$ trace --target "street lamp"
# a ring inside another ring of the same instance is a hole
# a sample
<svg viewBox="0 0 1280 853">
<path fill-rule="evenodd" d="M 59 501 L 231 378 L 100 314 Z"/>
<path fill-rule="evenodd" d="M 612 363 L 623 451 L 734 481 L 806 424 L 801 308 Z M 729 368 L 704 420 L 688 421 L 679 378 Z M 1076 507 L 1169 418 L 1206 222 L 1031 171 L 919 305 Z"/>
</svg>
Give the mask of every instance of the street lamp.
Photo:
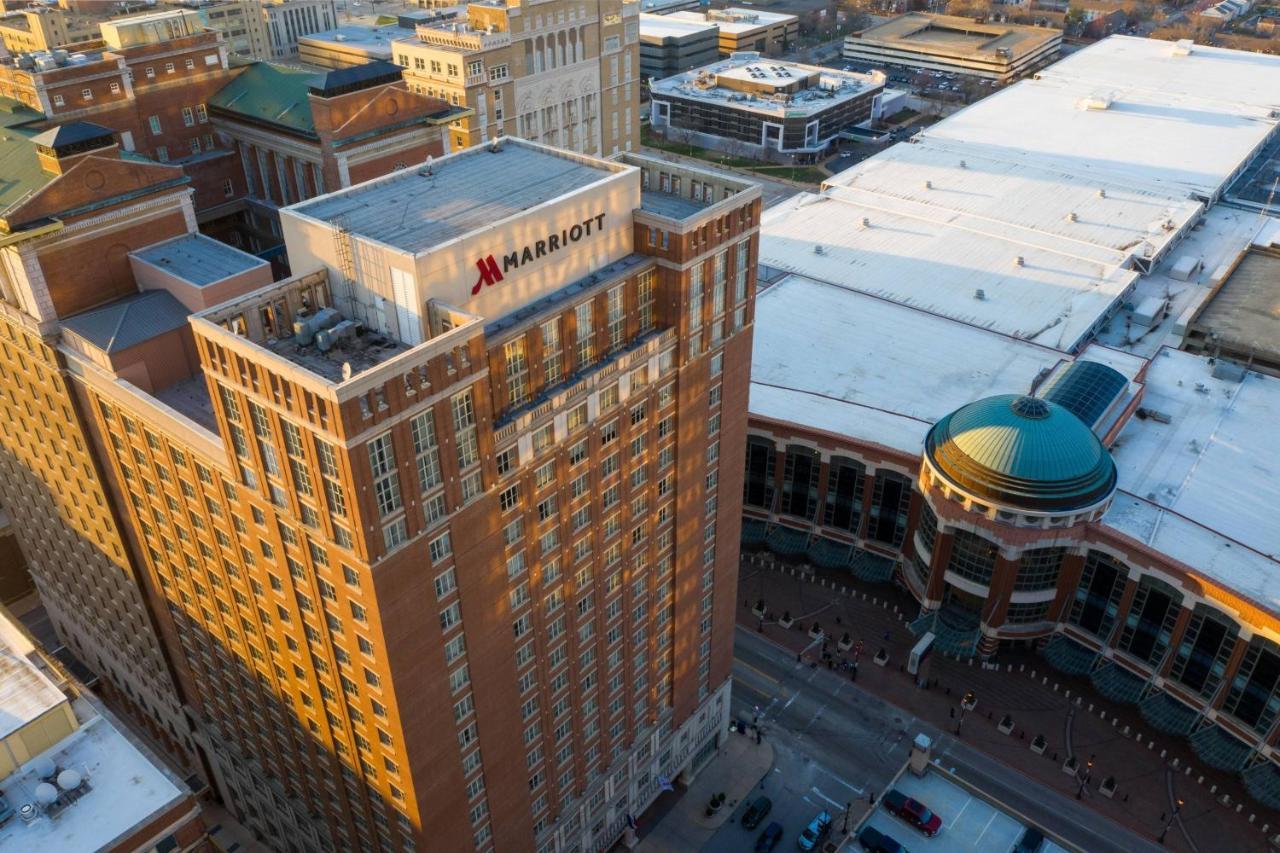
<svg viewBox="0 0 1280 853">
<path fill-rule="evenodd" d="M 1168 831 L 1171 826 L 1177 818 L 1184 803 L 1182 799 L 1175 800 L 1175 806 L 1169 818 L 1157 839 L 1158 844 L 1163 845 Z"/>
<path fill-rule="evenodd" d="M 852 806 L 852 802 L 847 802 L 845 811 L 844 812 L 842 834 L 847 836 L 849 833 L 849 823 Z"/>
<path fill-rule="evenodd" d="M 1083 791 L 1088 783 L 1094 763 L 1094 756 L 1091 755 L 1085 766 L 1083 774 L 1078 776 L 1079 785 L 1076 796 L 1077 800 L 1081 800 Z"/>
</svg>

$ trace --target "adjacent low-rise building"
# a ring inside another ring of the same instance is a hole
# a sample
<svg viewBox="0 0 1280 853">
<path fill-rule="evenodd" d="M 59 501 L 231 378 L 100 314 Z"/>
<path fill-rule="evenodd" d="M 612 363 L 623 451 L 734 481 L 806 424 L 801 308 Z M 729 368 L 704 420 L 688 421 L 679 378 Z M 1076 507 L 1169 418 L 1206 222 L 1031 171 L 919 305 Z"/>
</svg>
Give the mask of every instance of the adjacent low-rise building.
<svg viewBox="0 0 1280 853">
<path fill-rule="evenodd" d="M 878 99 L 884 88 L 885 76 L 881 72 L 857 73 L 763 58 L 756 52 L 742 52 L 716 64 L 650 83 L 650 125 L 654 132 L 667 138 L 750 157 L 787 162 L 807 162 L 823 155 L 845 129 L 877 118 Z"/>
<path fill-rule="evenodd" d="M 939 654 L 989 657 L 1014 646 L 1036 648 L 1049 666 L 1087 679 L 1108 700 L 1131 706 L 1165 736 L 1187 738 L 1205 766 L 1240 775 L 1252 796 L 1270 809 L 1280 806 L 1280 604 L 1280 457 L 1274 444 L 1280 379 L 1252 370 L 1247 351 L 1225 345 L 1233 313 L 1255 311 L 1275 276 L 1270 237 L 1280 222 L 1256 211 L 1218 203 L 1228 186 L 1280 138 L 1271 95 L 1280 84 L 1280 60 L 1208 47 L 1112 36 L 969 107 L 769 211 L 761 227 L 762 291 L 757 303 L 744 514 L 745 541 L 867 580 L 898 584 L 921 605 L 910 627 Z M 1224 331 L 1221 351 L 1183 352 L 1183 317 L 1209 296 L 1198 271 L 1227 269 L 1244 256 L 1200 319 Z M 1240 287 L 1235 307 L 1226 301 L 1233 278 Z M 1237 339 L 1266 326 L 1247 323 Z"/>
<path fill-rule="evenodd" d="M 11 850 L 93 850 L 108 853 L 132 853 L 139 850 L 203 851 L 208 849 L 207 833 L 198 803 L 184 783 L 111 716 L 96 699 L 39 650 L 24 631 L 0 607 L 0 753 L 0 848 Z"/>
<path fill-rule="evenodd" d="M 640 67 L 642 78 L 659 79 L 715 62 L 719 56 L 719 31 L 716 23 L 687 21 L 667 15 L 647 14 L 641 13 L 640 18 Z"/>
<path fill-rule="evenodd" d="M 799 38 L 799 20 L 795 15 L 744 8 L 729 7 L 702 12 L 688 11 L 676 11 L 666 16 L 675 20 L 717 25 L 719 34 L 719 48 L 721 57 L 727 57 L 736 52 L 753 51 L 763 55 L 778 56 L 787 53 Z"/>
<path fill-rule="evenodd" d="M 334 29 L 303 36 L 298 39 L 298 60 L 308 65 L 326 68 L 342 68 L 365 64 L 372 61 L 392 62 L 393 58 L 392 44 L 395 40 L 415 37 L 415 30 L 395 24 L 377 24 L 347 23 Z"/>
<path fill-rule="evenodd" d="M 1062 34 L 1060 30 L 1013 24 L 980 22 L 970 18 L 910 12 L 846 37 L 843 49 L 844 59 L 878 66 L 962 74 L 983 79 L 1005 82 L 1025 76 L 1055 60 L 1061 48 Z"/>
</svg>

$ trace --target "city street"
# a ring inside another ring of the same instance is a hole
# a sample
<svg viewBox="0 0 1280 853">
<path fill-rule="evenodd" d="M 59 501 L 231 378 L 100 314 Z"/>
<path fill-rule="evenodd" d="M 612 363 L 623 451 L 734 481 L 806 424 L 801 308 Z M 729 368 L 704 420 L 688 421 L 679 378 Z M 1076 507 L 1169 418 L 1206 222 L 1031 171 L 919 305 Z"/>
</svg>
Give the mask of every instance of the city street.
<svg viewBox="0 0 1280 853">
<path fill-rule="evenodd" d="M 797 663 L 794 654 L 740 625 L 736 637 L 734 709 L 740 717 L 760 705 L 764 727 L 779 757 L 763 792 L 776 800 L 771 819 L 782 821 L 789 844 L 817 810 L 825 807 L 836 816 L 842 796 L 852 798 L 856 821 L 868 810 L 867 795 L 873 792 L 879 797 L 906 760 L 911 740 L 919 731 L 934 737 L 934 754 L 942 766 L 1006 805 L 1091 853 L 1155 850 L 1160 848 L 1060 792 L 1046 788 L 1016 770 L 981 753 L 850 683 L 847 676 Z M 741 850 L 743 830 L 736 824 L 736 820 L 721 829 L 704 851 Z M 875 666 L 867 660 L 862 668 Z"/>
</svg>

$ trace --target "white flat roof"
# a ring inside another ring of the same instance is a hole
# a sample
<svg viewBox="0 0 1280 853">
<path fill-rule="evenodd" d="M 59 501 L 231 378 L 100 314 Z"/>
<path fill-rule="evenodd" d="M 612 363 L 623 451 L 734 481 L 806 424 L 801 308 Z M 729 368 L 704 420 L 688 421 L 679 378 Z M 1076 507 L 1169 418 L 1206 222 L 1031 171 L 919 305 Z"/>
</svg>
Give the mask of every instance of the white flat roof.
<svg viewBox="0 0 1280 853">
<path fill-rule="evenodd" d="M 710 16 L 706 13 L 685 10 L 670 13 L 667 17 L 684 21 L 716 24 L 722 32 L 737 35 L 748 33 L 778 24 L 799 21 L 796 15 L 776 13 L 753 9 L 731 8 L 716 11 L 727 16 L 723 19 L 716 16 Z M 736 20 L 729 15 L 738 16 Z"/>
<path fill-rule="evenodd" d="M 657 38 L 676 38 L 716 31 L 719 26 L 714 22 L 682 20 L 672 15 L 651 14 L 642 12 L 639 17 L 640 21 L 640 33 L 642 37 L 647 36 Z"/>
<path fill-rule="evenodd" d="M 672 96 L 721 104 L 725 106 L 784 118 L 819 113 L 841 103 L 883 87 L 885 78 L 882 72 L 850 72 L 762 57 L 756 52 L 740 52 L 722 60 L 650 83 L 651 96 Z M 800 80 L 813 80 L 817 76 L 813 86 L 795 91 L 775 100 L 770 92 L 754 93 L 719 85 L 720 80 L 740 81 L 781 89 Z"/>
<path fill-rule="evenodd" d="M 186 793 L 105 718 L 100 716 L 87 721 L 79 730 L 45 753 L 60 769 L 76 769 L 88 782 L 89 790 L 55 815 L 43 814 L 29 824 L 16 815 L 0 827 L 0 850 L 86 851 L 110 849 L 115 841 L 170 807 Z M 15 811 L 24 803 L 35 803 L 35 788 L 40 782 L 33 760 L 4 781 L 4 798 Z"/>
<path fill-rule="evenodd" d="M 1146 543 L 1227 586 L 1251 596 L 1280 613 L 1280 472 L 1276 440 L 1280 432 L 1280 379 L 1249 372 L 1241 383 L 1213 378 L 1207 357 L 1165 348 L 1150 361 L 1142 406 L 1171 416 L 1171 423 L 1131 418 L 1112 448 L 1122 492 L 1104 521 L 1112 527 Z"/>
<path fill-rule="evenodd" d="M 1223 189 L 1236 170 L 1261 146 L 1278 122 L 1272 115 L 1280 88 L 1280 57 L 1195 45 L 1190 55 L 1175 55 L 1175 43 L 1113 35 L 1071 55 L 1030 79 L 999 91 L 926 130 L 923 138 L 957 143 L 972 152 L 983 151 L 993 157 L 1047 164 L 1085 179 L 1107 180 L 1183 196 L 1193 192 L 1209 198 Z M 1106 109 L 1082 109 L 1085 100 L 1101 103 L 1111 101 Z"/>
<path fill-rule="evenodd" d="M 904 452 L 921 453 L 924 437 L 933 422 L 970 401 L 994 394 L 1030 391 L 1033 379 L 1068 356 L 1049 348 L 1010 338 L 864 294 L 842 286 L 792 275 L 763 290 L 757 297 L 749 409 L 751 415 L 795 423 L 841 435 L 849 435 Z"/>
<path fill-rule="evenodd" d="M 47 676 L 5 643 L 0 642 L 0 738 L 6 737 L 64 702 L 68 699 Z"/>
<path fill-rule="evenodd" d="M 851 194 L 835 188 L 821 196 L 803 193 L 768 211 L 762 219 L 760 263 L 821 280 L 845 284 L 867 293 L 1003 334 L 1059 348 L 1071 348 L 1108 311 L 1121 301 L 1138 274 L 1107 264 L 1108 254 L 1089 246 L 1076 246 L 1073 254 L 1063 254 L 1063 242 L 1009 223 L 898 199 Z"/>
</svg>

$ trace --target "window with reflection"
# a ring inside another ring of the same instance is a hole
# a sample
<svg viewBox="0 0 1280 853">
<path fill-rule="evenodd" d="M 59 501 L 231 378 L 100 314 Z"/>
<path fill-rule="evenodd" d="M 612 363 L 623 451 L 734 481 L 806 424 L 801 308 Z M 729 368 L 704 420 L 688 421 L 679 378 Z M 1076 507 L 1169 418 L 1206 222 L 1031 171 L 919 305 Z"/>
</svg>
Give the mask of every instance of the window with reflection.
<svg viewBox="0 0 1280 853">
<path fill-rule="evenodd" d="M 857 533 L 860 525 L 862 506 L 862 494 L 865 472 L 865 466 L 854 460 L 846 457 L 836 456 L 831 459 L 825 505 L 824 522 L 826 526 Z"/>
</svg>

